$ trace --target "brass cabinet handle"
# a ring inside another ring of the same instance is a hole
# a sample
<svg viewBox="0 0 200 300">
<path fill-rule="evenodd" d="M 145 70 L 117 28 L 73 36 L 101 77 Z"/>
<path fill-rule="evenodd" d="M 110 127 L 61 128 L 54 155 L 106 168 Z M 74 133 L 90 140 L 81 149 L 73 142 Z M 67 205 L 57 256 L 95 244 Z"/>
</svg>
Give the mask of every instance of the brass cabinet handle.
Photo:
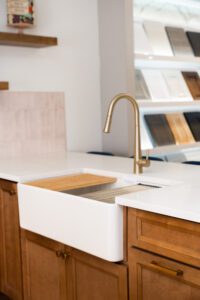
<svg viewBox="0 0 200 300">
<path fill-rule="evenodd" d="M 67 260 L 66 259 L 70 256 L 70 253 L 66 252 L 64 252 L 63 255 L 63 259 Z"/>
<path fill-rule="evenodd" d="M 9 189 L 3 188 L 1 189 L 5 192 L 8 192 L 11 196 L 16 194 L 17 193 L 16 190 L 13 189 Z"/>
<path fill-rule="evenodd" d="M 62 251 L 58 250 L 56 252 L 56 256 L 58 257 L 62 257 Z"/>
<path fill-rule="evenodd" d="M 59 250 L 56 251 L 56 256 L 65 260 L 70 256 L 70 253 L 61 251 Z"/>
<path fill-rule="evenodd" d="M 150 264 L 151 268 L 155 269 L 156 270 L 164 273 L 168 275 L 175 276 L 183 276 L 184 272 L 183 271 L 178 269 L 179 270 L 176 270 L 166 267 L 159 265 L 156 261 L 152 261 Z"/>
</svg>

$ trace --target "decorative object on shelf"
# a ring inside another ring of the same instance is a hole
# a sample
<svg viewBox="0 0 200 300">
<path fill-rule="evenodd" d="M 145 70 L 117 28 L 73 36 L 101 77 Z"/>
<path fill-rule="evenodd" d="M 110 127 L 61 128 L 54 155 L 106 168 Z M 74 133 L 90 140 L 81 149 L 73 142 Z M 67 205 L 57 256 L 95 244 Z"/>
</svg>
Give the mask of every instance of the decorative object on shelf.
<svg viewBox="0 0 200 300">
<path fill-rule="evenodd" d="M 184 30 L 181 28 L 170 27 L 166 27 L 166 30 L 170 43 L 175 56 L 194 56 L 193 53 L 192 49 L 186 34 Z"/>
<path fill-rule="evenodd" d="M 29 27 L 32 27 L 34 24 L 34 4 L 33 0 L 7 0 L 7 11 L 8 25 L 14 27 L 20 28 L 21 29 Z"/>
<path fill-rule="evenodd" d="M 186 82 L 191 93 L 195 101 L 196 100 L 200 100 L 200 80 L 199 76 L 197 72 L 184 72 L 186 71 L 182 72 L 182 73 Z"/>
<path fill-rule="evenodd" d="M 177 146 L 178 145 L 182 144 L 195 143 L 195 141 L 191 131 L 189 127 L 183 114 L 181 113 L 173 113 L 169 114 L 166 114 L 166 117 L 168 122 L 176 141 Z"/>
<path fill-rule="evenodd" d="M 169 124 L 164 114 L 153 114 L 149 115 L 144 115 L 144 118 L 146 122 L 153 140 L 156 146 L 160 146 L 169 145 L 175 144 L 175 141 L 174 136 L 169 126 Z"/>
</svg>

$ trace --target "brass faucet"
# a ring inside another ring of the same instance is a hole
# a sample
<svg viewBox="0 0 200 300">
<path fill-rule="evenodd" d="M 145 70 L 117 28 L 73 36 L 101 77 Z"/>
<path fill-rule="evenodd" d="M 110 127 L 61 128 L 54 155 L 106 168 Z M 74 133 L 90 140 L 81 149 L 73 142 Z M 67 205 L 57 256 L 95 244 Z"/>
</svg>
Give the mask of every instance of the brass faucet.
<svg viewBox="0 0 200 300">
<path fill-rule="evenodd" d="M 144 159 L 142 158 L 141 149 L 140 127 L 140 119 L 139 108 L 137 103 L 135 99 L 131 96 L 127 94 L 123 93 L 116 95 L 112 100 L 109 107 L 108 111 L 105 125 L 104 129 L 104 133 L 109 133 L 110 131 L 113 113 L 114 108 L 116 104 L 119 100 L 124 99 L 129 100 L 133 108 L 134 118 L 134 138 L 135 136 L 134 145 L 134 158 L 133 173 L 138 174 L 143 172 L 143 167 L 149 167 L 150 165 L 150 161 L 148 158 Z"/>
</svg>

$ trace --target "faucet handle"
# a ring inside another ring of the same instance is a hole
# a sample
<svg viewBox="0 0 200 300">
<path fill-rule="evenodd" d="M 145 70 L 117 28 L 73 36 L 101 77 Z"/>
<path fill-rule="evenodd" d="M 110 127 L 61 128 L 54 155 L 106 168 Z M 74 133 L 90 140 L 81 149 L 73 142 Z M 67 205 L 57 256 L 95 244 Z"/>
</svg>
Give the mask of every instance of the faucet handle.
<svg viewBox="0 0 200 300">
<path fill-rule="evenodd" d="M 146 157 L 144 161 L 145 165 L 144 163 L 144 167 L 149 167 L 150 165 L 149 155 L 150 151 L 148 148 L 146 151 Z"/>
<path fill-rule="evenodd" d="M 150 162 L 149 157 L 150 150 L 147 150 L 146 153 L 146 157 L 144 160 L 143 158 L 138 161 L 138 164 L 143 167 L 149 167 L 150 166 Z"/>
</svg>

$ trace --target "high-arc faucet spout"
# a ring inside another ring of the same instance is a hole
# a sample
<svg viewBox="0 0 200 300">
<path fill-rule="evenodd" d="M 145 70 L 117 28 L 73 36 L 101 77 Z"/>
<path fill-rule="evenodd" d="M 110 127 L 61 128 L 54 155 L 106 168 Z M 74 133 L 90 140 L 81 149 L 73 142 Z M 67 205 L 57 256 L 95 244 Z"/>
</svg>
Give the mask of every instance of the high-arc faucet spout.
<svg viewBox="0 0 200 300">
<path fill-rule="evenodd" d="M 143 167 L 147 167 L 150 165 L 150 161 L 147 159 L 142 159 L 141 148 L 140 126 L 140 119 L 139 108 L 137 102 L 133 97 L 129 95 L 124 93 L 120 93 L 113 98 L 109 106 L 105 125 L 104 129 L 104 133 L 109 133 L 111 127 L 112 119 L 114 108 L 117 102 L 123 99 L 125 99 L 129 101 L 130 102 L 133 109 L 134 119 L 134 156 L 133 173 L 137 174 L 142 173 L 143 169 Z"/>
</svg>

